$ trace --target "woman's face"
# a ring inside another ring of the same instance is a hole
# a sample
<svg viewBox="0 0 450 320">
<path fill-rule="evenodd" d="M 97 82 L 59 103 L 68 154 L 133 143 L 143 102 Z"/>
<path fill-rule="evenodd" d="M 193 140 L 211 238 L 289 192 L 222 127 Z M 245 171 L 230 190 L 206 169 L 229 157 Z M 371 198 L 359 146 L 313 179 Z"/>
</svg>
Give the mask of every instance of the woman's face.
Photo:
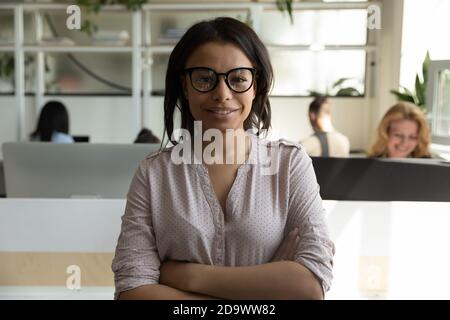
<svg viewBox="0 0 450 320">
<path fill-rule="evenodd" d="M 191 81 L 187 73 L 183 78 L 183 87 L 185 96 L 188 101 L 190 109 L 194 119 L 198 121 L 202 121 L 203 130 L 214 128 L 221 130 L 223 133 L 227 129 L 243 129 L 245 120 L 249 116 L 255 94 L 255 81 L 250 89 L 242 93 L 237 93 L 231 90 L 225 82 L 225 76 L 219 76 L 217 85 L 214 89 L 208 92 L 200 92 L 193 88 Z M 211 42 L 199 47 L 191 54 L 186 63 L 185 69 L 196 67 L 204 67 L 212 69 L 218 73 L 226 73 L 233 69 L 242 67 L 253 68 L 252 64 L 243 52 L 237 47 L 229 43 Z M 251 81 L 250 77 L 244 78 L 238 80 L 240 81 Z M 203 81 L 200 77 L 198 81 Z"/>
<path fill-rule="evenodd" d="M 403 119 L 401 120 L 395 120 L 390 123 L 388 143 L 387 142 L 388 154 L 388 158 L 405 158 L 409 156 L 414 150 L 418 144 L 418 124 L 416 121 Z"/>
</svg>

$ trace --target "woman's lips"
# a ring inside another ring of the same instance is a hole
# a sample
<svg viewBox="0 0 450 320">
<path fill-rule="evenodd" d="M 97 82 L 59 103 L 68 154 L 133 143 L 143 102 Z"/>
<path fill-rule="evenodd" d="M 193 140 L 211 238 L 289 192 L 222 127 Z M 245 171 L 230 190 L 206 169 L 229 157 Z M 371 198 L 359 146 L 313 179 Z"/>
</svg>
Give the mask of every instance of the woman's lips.
<svg viewBox="0 0 450 320">
<path fill-rule="evenodd" d="M 216 118 L 221 119 L 226 119 L 232 117 L 234 114 L 238 109 L 206 109 L 206 111 Z"/>
</svg>

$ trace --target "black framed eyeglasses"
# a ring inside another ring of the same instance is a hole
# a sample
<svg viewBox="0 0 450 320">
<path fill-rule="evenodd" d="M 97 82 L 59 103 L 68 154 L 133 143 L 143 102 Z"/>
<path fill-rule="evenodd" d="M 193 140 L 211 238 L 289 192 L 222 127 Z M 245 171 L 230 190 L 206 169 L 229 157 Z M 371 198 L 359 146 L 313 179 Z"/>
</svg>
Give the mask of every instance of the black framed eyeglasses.
<svg viewBox="0 0 450 320">
<path fill-rule="evenodd" d="M 247 91 L 252 87 L 256 73 L 256 68 L 241 67 L 232 69 L 225 73 L 219 73 L 212 69 L 207 67 L 194 67 L 185 69 L 184 72 L 189 74 L 192 87 L 196 90 L 203 93 L 211 91 L 216 87 L 219 81 L 219 76 L 222 75 L 225 77 L 225 82 L 229 89 L 237 93 L 243 93 Z"/>
</svg>

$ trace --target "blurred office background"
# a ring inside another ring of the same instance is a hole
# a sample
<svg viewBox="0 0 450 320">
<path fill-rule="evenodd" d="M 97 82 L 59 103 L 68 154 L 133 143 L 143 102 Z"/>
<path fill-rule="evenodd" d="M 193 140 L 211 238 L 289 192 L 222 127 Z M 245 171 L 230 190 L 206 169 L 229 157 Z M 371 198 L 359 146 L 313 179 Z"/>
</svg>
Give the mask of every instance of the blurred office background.
<svg viewBox="0 0 450 320">
<path fill-rule="evenodd" d="M 150 128 L 159 138 L 163 137 L 163 103 L 165 70 L 171 50 L 184 31 L 196 21 L 225 15 L 237 18 L 250 24 L 268 46 L 275 73 L 275 83 L 271 98 L 273 118 L 269 139 L 286 138 L 297 142 L 313 133 L 307 115 L 313 92 L 331 95 L 334 127 L 349 138 L 352 157 L 364 157 L 381 117 L 398 99 L 390 90 L 427 93 L 424 108 L 432 130 L 432 149 L 444 158 L 450 158 L 450 43 L 446 41 L 450 23 L 450 0 L 294 1 L 293 24 L 287 14 L 279 11 L 274 0 L 192 1 L 187 0 L 151 1 L 135 12 L 122 7 L 102 7 L 98 13 L 82 12 L 82 22 L 90 21 L 96 32 L 69 30 L 66 26 L 67 6 L 77 1 L 1 1 L 0 5 L 0 144 L 26 141 L 35 127 L 40 110 L 47 100 L 60 100 L 67 106 L 70 114 L 70 134 L 89 138 L 89 143 L 103 147 L 72 149 L 68 153 L 50 149 L 44 154 L 84 155 L 84 159 L 98 159 L 97 165 L 104 163 L 98 157 L 112 155 L 101 151 L 111 144 L 131 144 L 142 127 Z M 335 268 L 335 282 L 329 298 L 449 298 L 444 281 L 449 282 L 450 255 L 442 250 L 442 244 L 448 243 L 449 199 L 445 197 L 447 171 L 435 171 L 422 185 L 428 191 L 421 194 L 416 181 L 414 193 L 399 199 L 377 198 L 370 202 L 367 198 L 325 199 L 331 234 L 338 247 Z M 76 193 L 61 199 L 43 196 L 38 199 L 0 199 L 0 298 L 112 298 L 113 285 L 110 265 L 124 207 L 124 197 L 97 195 L 100 199 L 83 199 L 82 194 Z M 66 267 L 75 264 L 83 270 L 83 291 L 68 291 Z M 435 74 L 424 84 L 422 64 L 428 51 L 431 60 L 429 69 Z M 122 146 L 114 151 L 140 159 L 146 152 Z M 429 169 L 406 167 L 403 177 L 419 174 L 425 180 Z M 50 178 L 53 166 L 35 170 L 36 179 Z M 125 191 L 131 177 L 116 177 Z M 20 150 L 12 146 L 11 153 L 20 158 Z M 69 170 L 81 170 L 83 163 Z M 17 171 L 27 175 L 17 164 Z M 39 191 L 37 179 L 34 188 Z"/>
<path fill-rule="evenodd" d="M 72 135 L 88 135 L 93 143 L 127 143 L 132 141 L 142 127 L 150 128 L 161 138 L 163 131 L 163 101 L 165 69 L 171 49 L 185 29 L 196 21 L 222 15 L 234 16 L 251 24 L 269 48 L 275 72 L 275 85 L 272 92 L 273 116 L 272 138 L 284 137 L 298 142 L 313 132 L 306 117 L 311 92 L 329 93 L 333 98 L 335 127 L 350 138 L 351 150 L 366 150 L 381 115 L 397 100 L 389 91 L 403 86 L 411 91 L 415 90 L 416 73 L 421 73 L 421 64 L 428 50 L 432 60 L 449 60 L 450 47 L 441 34 L 450 27 L 445 15 L 449 7 L 448 1 L 437 0 L 427 1 L 416 0 L 371 2 L 359 1 L 294 1 L 293 25 L 287 15 L 278 11 L 273 1 L 234 1 L 230 2 L 206 1 L 196 4 L 188 1 L 152 2 L 136 15 L 125 9 L 103 9 L 97 14 L 82 13 L 82 21 L 88 20 L 99 28 L 93 36 L 66 27 L 66 5 L 55 5 L 56 1 L 26 2 L 23 11 L 23 40 L 17 48 L 14 26 L 21 17 L 15 16 L 14 5 L 3 4 L 0 8 L 0 52 L 2 71 L 0 79 L 0 142 L 23 141 L 34 128 L 39 112 L 45 101 L 55 98 L 64 102 L 70 110 Z M 443 125 L 444 136 L 449 136 L 449 108 L 437 113 L 429 113 L 430 120 L 434 116 Z M 367 12 L 371 4 L 380 7 L 381 28 L 377 29 Z M 23 53 L 23 71 L 18 75 L 15 69 Z M 448 76 L 443 84 L 448 89 Z"/>
</svg>

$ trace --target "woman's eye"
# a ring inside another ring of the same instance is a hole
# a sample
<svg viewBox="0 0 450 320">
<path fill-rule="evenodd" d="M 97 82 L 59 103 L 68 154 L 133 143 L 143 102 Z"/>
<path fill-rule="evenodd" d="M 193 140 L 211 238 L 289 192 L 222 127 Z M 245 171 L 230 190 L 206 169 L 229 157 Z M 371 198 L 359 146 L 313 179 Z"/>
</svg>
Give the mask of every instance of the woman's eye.
<svg viewBox="0 0 450 320">
<path fill-rule="evenodd" d="M 241 82 L 246 82 L 247 80 L 246 78 L 242 77 L 235 77 L 231 79 L 231 81 L 236 83 Z"/>
<path fill-rule="evenodd" d="M 194 80 L 197 82 L 201 82 L 205 83 L 205 82 L 209 83 L 213 81 L 211 77 L 199 77 Z"/>
</svg>

